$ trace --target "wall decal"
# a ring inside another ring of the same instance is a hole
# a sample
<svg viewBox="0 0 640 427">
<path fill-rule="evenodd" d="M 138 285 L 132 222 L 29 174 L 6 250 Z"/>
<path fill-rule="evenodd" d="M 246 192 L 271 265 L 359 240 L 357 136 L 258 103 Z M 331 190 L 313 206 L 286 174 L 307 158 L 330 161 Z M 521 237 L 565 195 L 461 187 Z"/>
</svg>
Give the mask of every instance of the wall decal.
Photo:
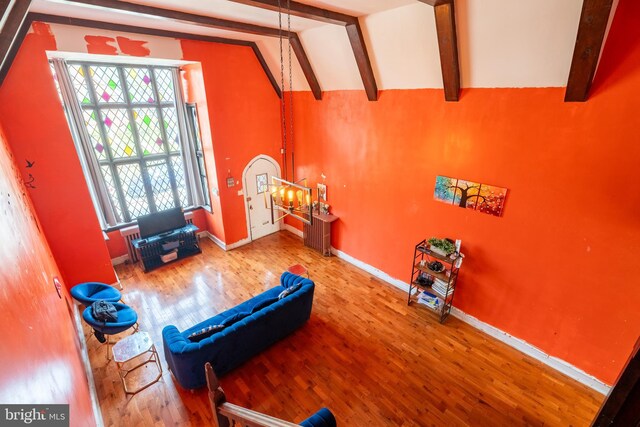
<svg viewBox="0 0 640 427">
<path fill-rule="evenodd" d="M 35 162 L 36 161 L 29 161 L 27 158 L 26 160 L 26 168 L 30 168 L 34 166 Z"/>
<path fill-rule="evenodd" d="M 479 211 L 485 213 L 496 216 L 501 216 L 506 198 L 507 189 L 505 188 L 464 180 L 442 176 L 437 176 L 434 191 L 434 199 L 441 202 Z"/>
<path fill-rule="evenodd" d="M 36 187 L 34 184 L 35 178 L 30 172 L 29 175 L 29 179 L 25 181 L 25 186 L 28 188 L 32 189 L 36 189 Z"/>
</svg>

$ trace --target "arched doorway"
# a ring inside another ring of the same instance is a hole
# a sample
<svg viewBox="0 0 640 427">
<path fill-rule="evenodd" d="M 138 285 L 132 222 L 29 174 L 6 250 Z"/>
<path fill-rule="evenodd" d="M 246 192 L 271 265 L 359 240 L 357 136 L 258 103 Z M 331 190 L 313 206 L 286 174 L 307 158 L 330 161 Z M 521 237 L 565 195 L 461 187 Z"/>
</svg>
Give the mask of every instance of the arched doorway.
<svg viewBox="0 0 640 427">
<path fill-rule="evenodd" d="M 273 233 L 280 230 L 280 223 L 271 224 L 271 213 L 268 204 L 265 204 L 265 197 L 269 197 L 269 191 L 268 184 L 271 184 L 271 176 L 280 177 L 281 171 L 279 164 L 272 158 L 266 155 L 258 155 L 248 163 L 243 172 L 243 180 L 248 237 L 252 241 Z"/>
</svg>

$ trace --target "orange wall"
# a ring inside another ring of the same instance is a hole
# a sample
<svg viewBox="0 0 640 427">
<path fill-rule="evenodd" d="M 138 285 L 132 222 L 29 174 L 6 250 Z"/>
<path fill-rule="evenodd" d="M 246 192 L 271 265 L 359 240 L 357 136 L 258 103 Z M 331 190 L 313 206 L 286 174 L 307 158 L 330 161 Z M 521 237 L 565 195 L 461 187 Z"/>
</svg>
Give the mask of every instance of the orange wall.
<svg viewBox="0 0 640 427">
<path fill-rule="evenodd" d="M 198 111 L 198 121 L 207 175 L 212 212 L 204 211 L 204 217 L 206 221 L 207 230 L 222 241 L 225 242 L 224 226 L 221 205 L 221 200 L 219 196 L 216 166 L 213 145 L 211 124 L 209 118 L 209 109 L 207 101 L 206 90 L 201 64 L 188 64 L 182 67 L 185 93 L 185 100 L 190 103 L 195 103 Z"/>
<path fill-rule="evenodd" d="M 611 385 L 626 360 L 640 331 L 640 290 L 634 268 L 640 249 L 640 194 L 634 187 L 640 183 L 638 113 L 640 106 L 640 41 L 632 18 L 640 15 L 638 1 L 634 11 L 620 8 L 601 67 L 604 82 L 587 103 L 563 103 L 564 89 L 466 89 L 459 103 L 444 103 L 442 90 L 403 90 L 382 92 L 379 102 L 368 102 L 362 91 L 327 92 L 319 103 L 308 93 L 295 94 L 296 148 L 297 177 L 309 177 L 314 186 L 323 174 L 327 175 L 328 202 L 340 219 L 334 226 L 333 246 L 408 283 L 410 276 L 409 266 L 415 243 L 428 236 L 461 238 L 467 258 L 463 264 L 455 305 L 467 313 L 572 364 Z M 446 205 L 432 200 L 436 175 L 446 175 L 509 188 L 504 215 L 499 218 Z"/>
<path fill-rule="evenodd" d="M 3 120 L 10 147 L 20 166 L 21 175 L 26 181 L 31 173 L 35 179 L 33 183 L 36 188 L 28 190 L 36 211 L 42 222 L 43 230 L 66 283 L 70 287 L 80 282 L 88 281 L 115 282 L 116 278 L 111 265 L 110 259 L 70 133 L 51 75 L 45 51 L 56 49 L 55 39 L 42 27 L 38 27 L 38 32 L 27 36 L 0 90 L 0 116 Z M 26 160 L 35 162 L 32 168 L 26 169 Z"/>
<path fill-rule="evenodd" d="M 187 40 L 181 40 L 184 59 L 201 63 L 211 130 L 224 227 L 224 241 L 229 245 L 248 237 L 243 196 L 237 194 L 242 187 L 242 173 L 249 161 L 259 154 L 266 154 L 279 161 L 281 141 L 279 100 L 250 47 L 217 44 Z M 238 184 L 227 189 L 226 180 L 229 169 Z"/>
<path fill-rule="evenodd" d="M 70 407 L 71 426 L 87 426 L 96 425 L 92 409 L 87 380 L 80 356 L 78 338 L 65 300 L 70 299 L 67 290 L 62 287 L 62 300 L 58 296 L 53 284 L 53 277 L 61 277 L 43 234 L 30 199 L 22 182 L 21 172 L 15 167 L 22 164 L 22 158 L 14 159 L 9 149 L 7 140 L 0 126 L 0 241 L 0 281 L 2 288 L 0 295 L 0 310 L 4 318 L 0 324 L 0 336 L 3 340 L 0 356 L 0 403 L 38 404 L 68 403 Z"/>
</svg>

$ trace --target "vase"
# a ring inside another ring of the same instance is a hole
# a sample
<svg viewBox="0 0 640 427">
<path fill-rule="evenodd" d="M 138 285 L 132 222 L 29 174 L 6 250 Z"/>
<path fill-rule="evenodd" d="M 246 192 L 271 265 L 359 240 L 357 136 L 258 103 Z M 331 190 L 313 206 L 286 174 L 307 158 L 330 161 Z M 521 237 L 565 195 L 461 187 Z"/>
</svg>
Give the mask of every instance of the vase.
<svg viewBox="0 0 640 427">
<path fill-rule="evenodd" d="M 430 245 L 430 248 L 429 248 L 431 252 L 438 254 L 444 257 L 446 257 L 448 254 L 443 250 L 434 246 L 435 245 Z"/>
</svg>

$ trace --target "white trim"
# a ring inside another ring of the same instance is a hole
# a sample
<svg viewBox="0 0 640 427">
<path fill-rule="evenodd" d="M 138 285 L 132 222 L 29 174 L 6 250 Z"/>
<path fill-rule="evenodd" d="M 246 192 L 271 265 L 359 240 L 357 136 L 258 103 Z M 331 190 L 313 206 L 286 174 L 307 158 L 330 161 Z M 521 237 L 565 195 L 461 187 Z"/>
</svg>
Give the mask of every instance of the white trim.
<svg viewBox="0 0 640 427">
<path fill-rule="evenodd" d="M 111 259 L 112 265 L 114 266 L 118 265 L 123 264 L 129 260 L 129 256 L 128 254 L 124 254 L 126 255 L 119 256 Z"/>
<path fill-rule="evenodd" d="M 283 222 L 282 229 L 287 231 L 301 238 L 303 238 L 303 231 L 296 228 L 288 224 L 284 223 Z"/>
<path fill-rule="evenodd" d="M 604 395 L 608 393 L 611 387 L 593 376 L 561 359 L 549 355 L 543 351 L 521 339 L 513 336 L 464 312 L 454 307 L 450 313 L 455 317 L 500 341 L 562 373 L 570 377 Z"/>
<path fill-rule="evenodd" d="M 227 244 L 226 246 L 226 250 L 229 250 L 237 248 L 243 246 L 252 242 L 252 241 L 248 236 L 247 238 L 240 240 L 231 244 Z"/>
<path fill-rule="evenodd" d="M 261 154 L 256 156 L 248 162 L 243 170 L 241 178 L 242 180 L 242 186 L 243 200 L 245 208 L 245 215 L 247 232 L 249 243 L 253 240 L 251 233 L 251 229 L 249 209 L 246 192 L 247 188 L 246 181 L 246 175 L 250 167 L 257 161 L 261 159 L 265 160 L 273 164 L 276 168 L 278 174 L 278 178 L 280 178 L 282 173 L 279 163 L 276 160 L 269 156 L 264 154 Z M 243 243 L 233 248 L 247 244 Z M 235 243 L 231 245 L 234 245 L 245 240 L 240 241 Z M 230 247 L 229 249 L 234 249 Z"/>
<path fill-rule="evenodd" d="M 212 241 L 222 249 L 226 251 L 227 249 L 226 245 L 224 242 L 208 231 L 204 231 L 202 232 L 197 235 L 202 236 L 203 236 L 211 240 Z"/>
<path fill-rule="evenodd" d="M 75 330 L 77 331 L 81 349 L 81 354 L 80 354 L 87 379 L 92 407 L 97 427 L 104 427 L 104 424 L 101 412 L 92 369 L 91 367 L 87 348 L 86 339 L 83 332 L 84 331 L 82 323 L 80 319 L 81 317 L 79 309 L 79 304 L 74 302 L 73 305 L 73 320 L 75 324 Z"/>
<path fill-rule="evenodd" d="M 612 387 L 582 370 L 559 358 L 547 354 L 541 350 L 523 340 L 513 336 L 458 309 L 453 307 L 451 313 L 455 317 L 525 354 L 539 361 L 602 394 L 606 395 Z M 339 250 L 332 248 L 331 252 L 339 258 L 404 291 L 408 292 L 409 288 L 408 284 L 398 279 L 392 277 L 386 273 L 347 254 Z"/>
<path fill-rule="evenodd" d="M 198 234 L 210 239 L 222 249 L 226 251 L 234 249 L 252 242 L 251 241 L 250 238 L 246 238 L 231 244 L 227 244 L 209 232 L 205 231 Z"/>
</svg>

